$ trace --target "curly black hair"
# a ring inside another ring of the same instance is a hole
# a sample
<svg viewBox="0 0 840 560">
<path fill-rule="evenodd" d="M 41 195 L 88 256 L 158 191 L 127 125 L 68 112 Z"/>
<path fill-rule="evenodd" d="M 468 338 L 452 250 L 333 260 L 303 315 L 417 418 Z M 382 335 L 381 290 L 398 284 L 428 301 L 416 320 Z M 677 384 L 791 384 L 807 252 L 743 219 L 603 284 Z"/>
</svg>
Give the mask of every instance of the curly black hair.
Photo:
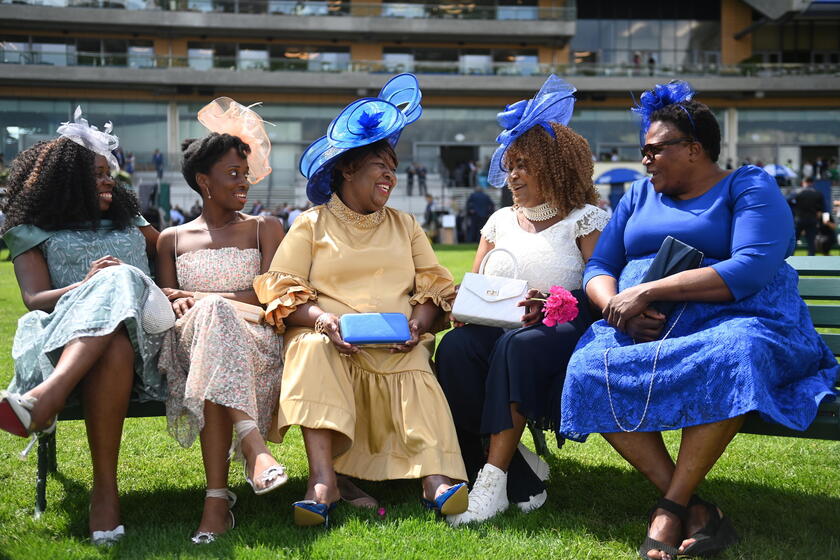
<svg viewBox="0 0 840 560">
<path fill-rule="evenodd" d="M 251 151 L 250 146 L 238 137 L 228 134 L 212 133 L 200 139 L 187 139 L 182 142 L 182 150 L 183 154 L 181 163 L 182 173 L 189 186 L 201 196 L 202 193 L 196 179 L 196 173 L 208 174 L 212 166 L 226 153 L 232 148 L 236 149 L 238 154 L 244 159 Z"/>
<path fill-rule="evenodd" d="M 140 213 L 140 207 L 134 194 L 118 183 L 114 188 L 112 203 L 105 213 L 100 211 L 96 188 L 95 166 L 95 153 L 69 139 L 61 138 L 40 142 L 20 153 L 11 164 L 7 182 L 7 194 L 3 209 L 6 216 L 3 232 L 18 225 L 28 224 L 52 231 L 71 228 L 97 228 L 101 219 L 110 219 L 119 230 L 132 225 L 136 216 Z"/>
<path fill-rule="evenodd" d="M 673 124 L 678 130 L 686 136 L 694 139 L 699 142 L 712 162 L 717 162 L 720 154 L 721 134 L 718 122 L 709 107 L 702 103 L 692 100 L 671 104 L 661 108 L 652 113 L 650 117 L 650 122 L 662 121 Z"/>
</svg>

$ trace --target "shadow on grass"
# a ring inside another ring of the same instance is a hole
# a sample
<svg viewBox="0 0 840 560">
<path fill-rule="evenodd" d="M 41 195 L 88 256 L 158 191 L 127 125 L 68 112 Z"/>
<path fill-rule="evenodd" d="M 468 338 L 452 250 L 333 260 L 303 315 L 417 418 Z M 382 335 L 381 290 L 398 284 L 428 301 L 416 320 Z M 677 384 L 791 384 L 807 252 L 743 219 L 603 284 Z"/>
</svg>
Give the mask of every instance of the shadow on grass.
<svg viewBox="0 0 840 560">
<path fill-rule="evenodd" d="M 349 526 L 348 538 L 375 532 L 385 523 L 390 528 L 440 522 L 432 512 L 423 509 L 419 500 L 421 488 L 417 479 L 359 484 L 378 499 L 387 512 L 383 519 L 374 512 L 340 504 L 332 516 L 332 529 L 294 527 L 290 503 L 304 496 L 306 481 L 297 477 L 270 495 L 256 497 L 244 483 L 231 485 L 240 498 L 235 508 L 237 527 L 211 545 L 197 547 L 188 541 L 200 519 L 204 488 L 194 488 L 162 487 L 147 491 L 130 491 L 120 497 L 128 536 L 113 550 L 117 557 L 235 557 L 247 549 L 276 551 L 280 556 L 309 557 L 312 547 L 322 540 Z M 483 525 L 445 531 L 445 538 L 476 538 L 503 533 L 559 542 L 583 538 L 612 543 L 631 552 L 643 541 L 647 510 L 659 497 L 651 485 L 629 467 L 587 466 L 566 455 L 549 457 L 552 469 L 548 503 L 535 513 L 522 514 L 514 507 Z M 840 521 L 840 498 L 806 494 L 751 482 L 712 478 L 701 487 L 702 495 L 715 502 L 731 517 L 743 540 L 724 556 L 729 558 L 778 557 L 788 551 L 795 556 L 838 551 L 838 540 L 834 533 Z M 64 498 L 47 506 L 68 512 L 69 533 L 83 541 L 87 538 L 87 487 L 58 473 L 51 476 L 65 488 Z"/>
</svg>

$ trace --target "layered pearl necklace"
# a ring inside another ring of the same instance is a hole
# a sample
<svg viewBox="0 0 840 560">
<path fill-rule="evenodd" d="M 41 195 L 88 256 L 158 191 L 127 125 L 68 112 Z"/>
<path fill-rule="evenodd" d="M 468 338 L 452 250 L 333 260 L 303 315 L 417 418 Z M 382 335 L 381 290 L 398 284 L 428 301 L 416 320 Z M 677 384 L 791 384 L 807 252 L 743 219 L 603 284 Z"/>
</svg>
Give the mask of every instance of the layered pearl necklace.
<svg viewBox="0 0 840 560">
<path fill-rule="evenodd" d="M 524 207 L 519 208 L 528 220 L 533 221 L 546 221 L 558 215 L 558 210 L 547 203 L 543 203 L 532 208 Z"/>
</svg>

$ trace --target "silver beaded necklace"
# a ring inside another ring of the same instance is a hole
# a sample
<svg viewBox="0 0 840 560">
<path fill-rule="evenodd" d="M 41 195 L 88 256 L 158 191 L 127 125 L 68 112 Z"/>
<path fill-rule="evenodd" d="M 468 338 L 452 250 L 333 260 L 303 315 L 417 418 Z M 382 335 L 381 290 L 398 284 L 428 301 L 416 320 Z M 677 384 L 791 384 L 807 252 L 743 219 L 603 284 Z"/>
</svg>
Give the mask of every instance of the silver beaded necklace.
<svg viewBox="0 0 840 560">
<path fill-rule="evenodd" d="M 531 208 L 525 207 L 520 207 L 520 209 L 528 220 L 533 221 L 545 221 L 554 217 L 558 214 L 558 210 L 547 203 L 543 203 L 539 205 Z"/>
</svg>

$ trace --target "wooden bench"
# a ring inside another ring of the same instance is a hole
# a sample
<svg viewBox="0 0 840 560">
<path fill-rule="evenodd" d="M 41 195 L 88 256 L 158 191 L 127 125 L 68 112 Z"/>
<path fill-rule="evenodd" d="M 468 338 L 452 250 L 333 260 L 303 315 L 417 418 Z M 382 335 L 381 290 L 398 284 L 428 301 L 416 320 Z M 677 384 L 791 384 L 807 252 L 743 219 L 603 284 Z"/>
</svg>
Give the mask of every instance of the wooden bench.
<svg viewBox="0 0 840 560">
<path fill-rule="evenodd" d="M 826 303 L 840 301 L 840 257 L 830 256 L 801 256 L 787 258 L 788 263 L 799 273 L 799 294 L 806 301 L 814 326 L 821 330 L 821 336 L 836 358 L 840 353 L 840 306 Z M 840 399 L 829 402 L 823 402 L 819 408 L 816 418 L 808 429 L 800 432 L 777 424 L 763 421 L 756 412 L 748 414 L 741 431 L 745 433 L 830 440 L 840 440 Z M 840 386 L 840 375 L 834 386 Z"/>
<path fill-rule="evenodd" d="M 840 305 L 826 305 L 825 301 L 840 301 L 840 257 L 789 257 L 788 262 L 800 273 L 799 288 L 800 295 L 806 300 L 814 325 L 821 329 L 832 329 L 838 332 L 822 332 L 821 335 L 835 356 L 840 355 Z M 740 432 L 746 433 L 831 440 L 840 440 L 840 400 L 821 403 L 816 419 L 808 429 L 801 432 L 789 429 L 780 425 L 763 421 L 757 413 L 749 413 Z M 36 517 L 46 510 L 46 478 L 49 472 L 57 472 L 55 434 L 39 438 L 36 492 Z M 164 402 L 131 402 L 127 417 L 150 417 L 165 416 Z M 549 452 L 543 432 L 529 426 L 538 454 L 546 456 Z M 82 407 L 77 405 L 65 409 L 59 416 L 59 420 L 83 420 Z M 840 376 L 836 383 L 840 387 Z"/>
<path fill-rule="evenodd" d="M 787 262 L 799 273 L 799 294 L 806 301 L 814 326 L 823 331 L 819 333 L 835 356 L 840 356 L 840 304 L 832 305 L 825 302 L 840 302 L 840 257 L 832 256 L 801 256 L 788 258 Z M 758 413 L 754 412 L 748 414 L 741 429 L 742 433 L 830 440 L 840 440 L 840 398 L 830 402 L 822 402 L 814 421 L 806 431 L 796 431 L 780 425 L 762 420 Z M 537 453 L 544 456 L 549 453 L 543 432 L 529 425 Z M 840 375 L 834 385 L 840 388 Z"/>
<path fill-rule="evenodd" d="M 42 436 L 38 440 L 38 456 L 35 505 L 35 518 L 39 517 L 46 509 L 46 485 L 48 473 L 57 473 L 56 446 L 56 431 L 51 434 Z M 161 401 L 151 401 L 145 402 L 131 401 L 126 416 L 128 418 L 157 417 L 166 415 L 165 403 Z M 58 420 L 84 420 L 82 407 L 80 403 L 66 407 L 59 415 Z"/>
</svg>

